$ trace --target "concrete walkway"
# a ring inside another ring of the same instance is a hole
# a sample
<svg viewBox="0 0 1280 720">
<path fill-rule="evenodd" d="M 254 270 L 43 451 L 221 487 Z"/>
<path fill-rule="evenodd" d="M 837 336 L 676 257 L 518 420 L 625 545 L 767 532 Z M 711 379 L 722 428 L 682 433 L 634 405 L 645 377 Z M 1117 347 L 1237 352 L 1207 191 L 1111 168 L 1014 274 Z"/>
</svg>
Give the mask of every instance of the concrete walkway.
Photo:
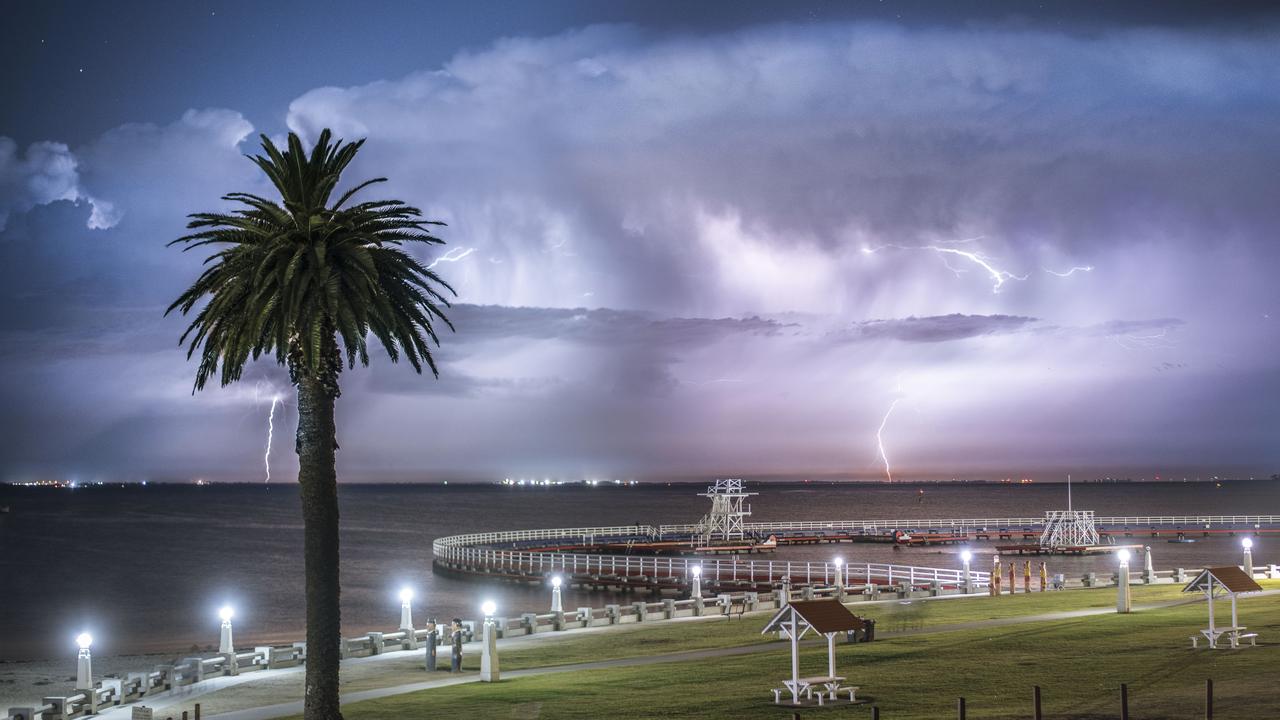
<svg viewBox="0 0 1280 720">
<path fill-rule="evenodd" d="M 504 679 L 509 679 L 613 668 L 632 667 L 730 657 L 778 651 L 777 643 L 760 644 L 689 651 L 506 671 L 501 674 Z M 891 638 L 1057 621 L 1116 613 L 1113 608 L 1092 608 L 934 626 L 902 631 L 877 633 L 879 637 Z M 443 678 L 342 694 L 342 704 L 346 704 L 443 687 L 479 682 L 479 674 L 472 672 Z M 208 716 L 217 720 L 263 720 L 301 714 L 303 709 L 301 700 L 235 711 Z M 1202 598 L 1180 600 L 1134 606 L 1134 612 L 1156 610 L 1203 602 Z M 805 641 L 806 646 L 820 646 L 825 641 Z M 1270 590 L 1259 595 L 1280 594 L 1280 590 Z"/>
</svg>

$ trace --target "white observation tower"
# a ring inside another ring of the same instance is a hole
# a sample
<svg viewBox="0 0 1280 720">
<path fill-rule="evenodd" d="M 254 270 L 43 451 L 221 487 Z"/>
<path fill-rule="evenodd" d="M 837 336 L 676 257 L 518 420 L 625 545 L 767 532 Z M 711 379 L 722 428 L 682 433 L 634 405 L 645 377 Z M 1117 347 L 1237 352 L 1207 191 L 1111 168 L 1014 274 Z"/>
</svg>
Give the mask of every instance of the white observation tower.
<svg viewBox="0 0 1280 720">
<path fill-rule="evenodd" d="M 1039 543 L 1042 549 L 1079 548 L 1098 546 L 1100 542 L 1096 527 L 1094 511 L 1076 511 L 1072 508 L 1070 475 L 1068 475 L 1067 483 L 1068 495 L 1068 509 L 1064 511 L 1046 511 L 1044 527 Z"/>
<path fill-rule="evenodd" d="M 744 518 L 752 514 L 748 504 L 744 510 L 743 499 L 759 493 L 745 493 L 742 479 L 717 479 L 713 486 L 708 487 L 706 492 L 699 494 L 712 500 L 712 507 L 708 514 L 700 521 L 699 526 L 704 544 L 708 544 L 714 541 L 726 542 L 743 540 L 745 535 L 744 526 Z"/>
</svg>

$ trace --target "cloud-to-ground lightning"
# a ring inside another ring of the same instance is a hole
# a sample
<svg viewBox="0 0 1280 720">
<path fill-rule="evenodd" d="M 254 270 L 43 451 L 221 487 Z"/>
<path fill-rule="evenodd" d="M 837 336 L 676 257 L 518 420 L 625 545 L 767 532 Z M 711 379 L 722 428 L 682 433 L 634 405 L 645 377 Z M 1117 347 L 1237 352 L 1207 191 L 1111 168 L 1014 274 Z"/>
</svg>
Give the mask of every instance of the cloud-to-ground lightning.
<svg viewBox="0 0 1280 720">
<path fill-rule="evenodd" d="M 963 250 L 953 247 L 936 245 L 916 246 L 910 246 L 897 244 L 885 244 L 873 248 L 864 246 L 861 251 L 865 254 L 874 254 L 880 250 L 887 248 L 893 248 L 903 250 L 924 250 L 931 251 L 943 256 L 952 255 L 960 257 L 977 265 L 993 279 L 993 293 L 999 293 L 1003 285 L 1009 280 L 1027 280 L 1027 275 L 1017 275 L 1009 271 L 1003 270 L 994 266 L 995 260 L 980 252 Z M 964 270 L 953 266 L 944 260 L 944 265 L 956 275 L 960 275 Z M 983 238 L 979 237 L 959 241 L 955 244 L 974 242 Z"/>
<path fill-rule="evenodd" d="M 886 452 L 883 440 L 883 432 L 892 413 L 901 398 L 895 398 L 890 405 L 885 414 L 876 433 L 877 444 L 880 456 L 883 462 L 886 476 L 888 481 L 893 482 L 891 464 Z"/>
<path fill-rule="evenodd" d="M 465 258 L 475 252 L 477 248 L 470 248 L 456 247 L 451 249 L 431 262 L 426 268 L 431 269 L 442 262 L 456 262 Z"/>
<path fill-rule="evenodd" d="M 282 402 L 281 395 L 273 395 L 268 418 L 268 432 L 264 457 L 265 473 L 265 483 L 269 483 L 271 478 L 270 456 L 273 442 L 274 426 L 274 416 L 277 406 Z"/>
<path fill-rule="evenodd" d="M 1075 266 L 1064 272 L 1060 272 L 1046 268 L 1042 268 L 1046 273 L 1065 278 L 1065 277 L 1069 277 L 1078 272 L 1092 272 L 1095 268 L 1092 266 Z"/>
</svg>

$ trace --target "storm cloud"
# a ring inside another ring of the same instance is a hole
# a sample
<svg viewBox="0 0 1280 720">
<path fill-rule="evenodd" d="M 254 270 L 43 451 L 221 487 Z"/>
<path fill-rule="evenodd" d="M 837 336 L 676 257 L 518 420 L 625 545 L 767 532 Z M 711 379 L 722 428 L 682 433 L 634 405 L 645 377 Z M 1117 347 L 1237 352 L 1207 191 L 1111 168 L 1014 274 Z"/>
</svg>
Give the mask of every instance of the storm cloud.
<svg viewBox="0 0 1280 720">
<path fill-rule="evenodd" d="M 190 395 L 191 368 L 175 345 L 182 321 L 160 311 L 198 271 L 201 258 L 164 249 L 189 212 L 219 208 L 223 192 L 266 190 L 242 154 L 255 151 L 255 133 L 368 137 L 348 180 L 387 175 L 385 191 L 444 221 L 452 254 L 423 254 L 459 291 L 455 332 L 442 337 L 440 381 L 379 360 L 344 376 L 342 459 L 344 476 L 622 472 L 877 472 L 873 436 L 889 402 L 902 400 L 886 436 L 903 468 L 944 474 L 1079 466 L 1181 468 L 1227 465 L 1262 471 L 1279 464 L 1276 351 L 1280 135 L 1280 34 L 1273 29 L 1126 29 L 1072 32 L 1000 25 L 910 28 L 873 22 L 759 26 L 715 34 L 659 34 L 629 26 L 593 26 L 544 37 L 512 37 L 459 53 L 443 65 L 352 87 L 318 87 L 290 100 L 285 117 L 253 121 L 238 109 L 202 109 L 111 129 L 75 148 L 53 139 L 23 148 L 0 138 L 0 199 L 5 375 L 0 381 L 1 422 L 16 439 L 0 462 L 8 476 L 95 471 L 133 476 L 254 473 L 264 398 L 289 389 L 281 368 L 262 362 L 245 387 Z"/>
</svg>

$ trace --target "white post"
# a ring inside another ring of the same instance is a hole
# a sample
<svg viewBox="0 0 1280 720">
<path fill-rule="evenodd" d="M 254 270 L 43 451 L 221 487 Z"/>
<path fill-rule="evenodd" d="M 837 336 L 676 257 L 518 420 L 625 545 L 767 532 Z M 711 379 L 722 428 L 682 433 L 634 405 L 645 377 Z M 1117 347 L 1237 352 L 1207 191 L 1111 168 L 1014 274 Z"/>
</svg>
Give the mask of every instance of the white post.
<svg viewBox="0 0 1280 720">
<path fill-rule="evenodd" d="M 691 598 L 695 599 L 699 599 L 703 598 L 701 584 L 701 566 L 694 566 L 692 569 L 692 576 L 693 574 L 692 585 Z"/>
<path fill-rule="evenodd" d="M 79 649 L 77 663 L 77 676 L 75 689 L 92 692 L 93 686 L 90 646 L 93 638 L 87 633 L 82 633 L 76 639 Z"/>
<path fill-rule="evenodd" d="M 834 561 L 835 571 L 834 572 L 835 581 L 834 583 L 838 596 L 842 595 L 844 590 L 844 583 L 843 562 L 842 558 L 838 557 Z"/>
<path fill-rule="evenodd" d="M 969 595 L 973 590 L 972 582 L 972 578 L 970 566 L 972 555 L 970 550 L 964 550 L 961 554 L 963 564 L 964 592 Z"/>
<path fill-rule="evenodd" d="M 1233 592 L 1231 595 L 1232 621 L 1232 627 L 1235 628 L 1239 627 L 1237 612 L 1237 595 Z"/>
<path fill-rule="evenodd" d="M 827 633 L 828 643 L 828 654 L 829 658 L 828 667 L 828 677 L 835 677 L 835 652 L 834 647 L 835 637 L 835 633 Z"/>
<path fill-rule="evenodd" d="M 563 612 L 562 601 L 562 590 L 561 592 L 562 581 L 561 577 L 557 575 L 552 578 L 552 597 L 551 612 L 555 613 L 559 613 Z"/>
<path fill-rule="evenodd" d="M 1155 582 L 1155 572 L 1153 566 L 1153 560 L 1150 546 L 1144 546 L 1144 560 L 1145 564 L 1144 569 L 1145 578 L 1146 582 L 1151 583 Z"/>
<path fill-rule="evenodd" d="M 496 644 L 496 625 L 494 621 L 493 614 L 497 607 L 491 602 L 486 602 L 482 607 L 485 616 L 483 624 L 482 649 L 480 678 L 482 682 L 495 682 L 499 680 L 499 659 Z"/>
<path fill-rule="evenodd" d="M 233 616 L 233 610 L 230 606 L 225 606 L 219 610 L 219 616 L 221 620 L 220 635 L 219 653 L 223 654 L 234 653 L 231 620 Z"/>
<path fill-rule="evenodd" d="M 1131 594 L 1129 582 L 1129 556 L 1128 551 L 1121 550 L 1119 554 L 1120 562 L 1117 575 L 1117 613 L 1127 613 L 1131 612 Z"/>
<path fill-rule="evenodd" d="M 1208 588 L 1206 591 L 1208 600 L 1210 640 L 1211 646 L 1214 644 L 1215 625 L 1214 610 L 1214 604 L 1213 587 L 1214 579 L 1211 573 L 1208 577 Z"/>
<path fill-rule="evenodd" d="M 1247 537 L 1242 540 L 1243 554 L 1243 570 L 1251 579 L 1254 574 L 1253 562 L 1251 550 L 1253 545 L 1252 539 Z"/>
<path fill-rule="evenodd" d="M 400 591 L 399 597 L 401 601 L 401 612 L 399 629 L 408 633 L 409 639 L 412 640 L 414 630 L 411 615 L 411 601 L 413 597 L 413 591 L 409 588 L 405 588 Z"/>
<path fill-rule="evenodd" d="M 797 613 L 793 610 L 791 613 L 791 650 L 792 684 L 793 704 L 799 704 L 798 685 L 798 678 L 799 674 L 798 663 L 798 644 L 799 642 Z"/>
</svg>

